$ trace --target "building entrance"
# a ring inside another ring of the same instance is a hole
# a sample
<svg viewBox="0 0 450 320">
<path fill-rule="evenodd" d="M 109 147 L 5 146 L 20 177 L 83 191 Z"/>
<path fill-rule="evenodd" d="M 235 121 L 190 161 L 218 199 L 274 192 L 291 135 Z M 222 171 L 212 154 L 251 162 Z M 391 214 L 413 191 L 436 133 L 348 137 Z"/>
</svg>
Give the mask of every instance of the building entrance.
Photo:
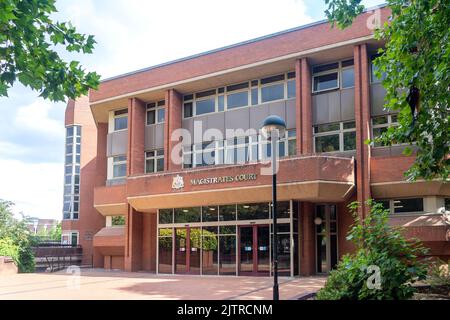
<svg viewBox="0 0 450 320">
<path fill-rule="evenodd" d="M 250 226 L 239 226 L 239 275 L 269 275 L 270 269 L 270 234 L 269 225 L 254 225 Z"/>
</svg>

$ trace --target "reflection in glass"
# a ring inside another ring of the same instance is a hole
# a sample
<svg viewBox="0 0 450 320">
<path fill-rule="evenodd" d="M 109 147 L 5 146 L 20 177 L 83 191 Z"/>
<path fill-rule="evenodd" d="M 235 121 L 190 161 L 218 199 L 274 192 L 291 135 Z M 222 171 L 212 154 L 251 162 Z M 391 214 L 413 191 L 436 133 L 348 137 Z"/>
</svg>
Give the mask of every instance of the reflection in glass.
<svg viewBox="0 0 450 320">
<path fill-rule="evenodd" d="M 159 252 L 159 256 L 158 273 L 167 273 L 172 274 L 172 240 L 173 242 L 172 233 L 172 229 L 159 229 L 159 244 L 158 248 Z"/>
<path fill-rule="evenodd" d="M 175 223 L 181 223 L 200 222 L 201 215 L 200 214 L 200 207 L 194 207 L 190 208 L 178 208 L 174 209 L 174 217 Z"/>
<path fill-rule="evenodd" d="M 218 221 L 218 207 L 216 206 L 204 206 L 206 207 L 202 207 L 202 221 L 205 222 Z"/>
<path fill-rule="evenodd" d="M 220 244 L 219 242 L 220 247 L 219 252 L 220 252 L 220 256 L 219 275 L 236 275 L 236 236 L 219 236 Z"/>
<path fill-rule="evenodd" d="M 240 273 L 249 272 L 253 272 L 253 227 L 241 227 L 239 231 L 240 231 Z"/>
<path fill-rule="evenodd" d="M 238 216 L 238 220 L 246 220 L 265 219 L 269 219 L 269 207 L 268 203 L 263 203 L 261 204 L 257 204 L 239 205 L 237 206 Z"/>
<path fill-rule="evenodd" d="M 204 227 L 202 231 L 202 274 L 206 274 L 217 275 L 218 273 L 218 244 L 217 227 Z"/>
<path fill-rule="evenodd" d="M 258 262 L 257 271 L 260 273 L 265 273 L 269 274 L 270 268 L 270 255 L 269 232 L 269 226 L 257 226 L 257 254 Z"/>
<path fill-rule="evenodd" d="M 236 206 L 234 205 L 225 205 L 219 207 L 219 220 L 222 221 L 232 221 L 236 220 Z"/>
<path fill-rule="evenodd" d="M 171 209 L 160 209 L 159 212 L 159 224 L 169 224 L 173 223 L 173 210 Z"/>
<path fill-rule="evenodd" d="M 189 231 L 189 237 L 190 241 L 187 250 L 190 250 L 189 259 L 189 273 L 192 274 L 200 274 L 200 263 L 201 233 L 201 229 L 199 228 L 190 228 Z"/>
<path fill-rule="evenodd" d="M 187 231 L 184 227 L 180 229 L 176 229 L 175 244 L 175 273 L 186 273 L 186 248 L 187 250 L 186 235 Z"/>
</svg>

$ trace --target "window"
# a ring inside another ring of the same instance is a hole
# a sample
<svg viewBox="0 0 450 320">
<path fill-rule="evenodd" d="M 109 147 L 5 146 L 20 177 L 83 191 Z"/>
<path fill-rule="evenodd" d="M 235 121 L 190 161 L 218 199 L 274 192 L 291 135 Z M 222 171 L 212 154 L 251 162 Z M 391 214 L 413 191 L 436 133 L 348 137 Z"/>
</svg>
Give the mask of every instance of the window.
<svg viewBox="0 0 450 320">
<path fill-rule="evenodd" d="M 379 137 L 385 132 L 387 131 L 389 127 L 394 127 L 398 125 L 397 119 L 397 115 L 393 114 L 395 115 L 386 115 L 374 117 L 372 117 L 372 139 L 374 140 Z M 375 141 L 374 144 L 375 147 L 379 147 L 383 145 L 379 142 Z"/>
<path fill-rule="evenodd" d="M 145 167 L 146 173 L 148 173 L 159 172 L 164 171 L 164 152 L 163 148 L 158 150 L 148 151 L 145 154 Z"/>
<path fill-rule="evenodd" d="M 284 99 L 284 86 L 285 74 L 279 75 L 261 79 L 261 102 L 263 103 L 277 100 Z"/>
<path fill-rule="evenodd" d="M 65 166 L 64 171 L 64 184 L 63 207 L 63 219 L 78 219 L 79 211 L 79 196 L 80 176 L 81 144 L 81 126 L 70 126 L 66 128 Z"/>
<path fill-rule="evenodd" d="M 127 109 L 124 109 L 120 110 L 114 111 L 114 131 L 124 130 L 127 129 L 128 115 L 128 111 Z"/>
<path fill-rule="evenodd" d="M 216 112 L 221 112 L 238 108 L 256 105 L 272 101 L 281 100 L 287 98 L 294 98 L 296 94 L 295 81 L 295 71 L 283 74 L 268 77 L 258 80 L 253 80 L 218 88 L 191 94 L 184 95 L 183 100 L 183 114 L 184 118 L 188 118 L 200 115 Z M 155 114 L 152 118 L 157 116 Z"/>
<path fill-rule="evenodd" d="M 446 211 L 450 211 L 450 198 L 445 198 L 445 209 Z"/>
<path fill-rule="evenodd" d="M 356 136 L 355 121 L 350 121 L 348 122 L 344 122 L 327 124 L 323 124 L 314 126 L 314 145 L 316 153 L 327 152 L 340 152 L 354 150 L 356 149 Z"/>
<path fill-rule="evenodd" d="M 62 244 L 67 245 L 77 246 L 78 245 L 78 241 L 79 235 L 77 231 L 70 231 L 62 234 L 61 239 Z"/>
<path fill-rule="evenodd" d="M 126 176 L 127 157 L 125 156 L 116 156 L 114 157 L 113 158 L 113 178 L 122 178 Z"/>
<path fill-rule="evenodd" d="M 379 55 L 375 55 L 371 57 L 370 71 L 371 73 L 371 83 L 378 83 L 383 81 L 386 77 L 386 73 L 384 72 L 381 73 L 381 77 L 378 77 L 377 74 L 379 72 L 377 66 L 375 66 L 374 61 L 378 56 Z"/>
<path fill-rule="evenodd" d="M 318 92 L 337 89 L 341 88 L 341 89 L 354 87 L 354 74 L 353 59 L 343 61 L 315 66 L 313 68 L 313 92 Z"/>
<path fill-rule="evenodd" d="M 197 167 L 222 164 L 235 164 L 261 160 L 270 157 L 270 142 L 261 135 L 251 135 L 249 136 L 234 137 L 225 140 L 221 140 L 199 143 L 189 146 L 183 146 L 183 168 Z M 284 137 L 279 142 L 279 156 L 282 157 L 296 155 L 296 129 L 287 131 Z"/>
<path fill-rule="evenodd" d="M 159 123 L 163 123 L 165 120 L 165 100 L 161 100 L 156 103 L 155 102 L 149 103 L 147 105 L 147 122 L 146 120 L 147 125 L 150 125 Z"/>
<path fill-rule="evenodd" d="M 385 209 L 389 210 L 391 214 L 406 213 L 422 213 L 424 210 L 424 203 L 423 198 L 399 198 L 401 199 L 396 199 L 376 200 L 376 202 L 381 203 Z"/>
<path fill-rule="evenodd" d="M 111 221 L 112 226 L 120 226 L 125 225 L 125 217 L 123 216 L 112 216 Z"/>
</svg>

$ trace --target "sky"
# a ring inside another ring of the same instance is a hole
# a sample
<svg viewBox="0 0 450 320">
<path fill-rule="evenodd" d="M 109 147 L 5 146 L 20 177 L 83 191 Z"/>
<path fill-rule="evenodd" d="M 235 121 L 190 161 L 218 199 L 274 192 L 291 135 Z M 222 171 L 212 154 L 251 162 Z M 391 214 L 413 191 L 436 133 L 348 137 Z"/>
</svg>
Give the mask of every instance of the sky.
<svg viewBox="0 0 450 320">
<path fill-rule="evenodd" d="M 228 45 L 324 19 L 325 0 L 229 0 L 225 1 L 209 0 L 68 0 L 57 0 L 56 5 L 58 12 L 52 17 L 59 21 L 71 21 L 81 33 L 94 34 L 97 44 L 92 55 L 70 54 L 61 54 L 67 59 L 80 61 L 87 70 L 99 73 L 103 79 L 113 76 Z M 15 202 L 14 212 L 41 218 L 61 219 L 63 196 L 64 128 L 65 103 L 55 103 L 39 98 L 39 93 L 18 84 L 8 91 L 9 96 L 0 98 L 0 198 Z M 364 4 L 369 7 L 383 3 L 379 0 L 365 0 Z"/>
</svg>

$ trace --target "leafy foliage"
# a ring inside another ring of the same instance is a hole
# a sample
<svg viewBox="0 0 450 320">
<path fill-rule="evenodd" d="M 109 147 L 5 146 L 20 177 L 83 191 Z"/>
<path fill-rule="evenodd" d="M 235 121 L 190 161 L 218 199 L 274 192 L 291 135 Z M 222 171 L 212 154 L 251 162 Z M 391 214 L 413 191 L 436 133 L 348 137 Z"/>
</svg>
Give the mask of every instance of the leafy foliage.
<svg viewBox="0 0 450 320">
<path fill-rule="evenodd" d="M 113 216 L 112 219 L 112 225 L 115 226 L 125 225 L 125 217 L 123 216 Z"/>
<path fill-rule="evenodd" d="M 446 286 L 450 288 L 450 261 L 446 262 L 442 261 L 443 260 L 438 259 L 431 264 L 429 268 L 426 282 L 433 286 Z"/>
<path fill-rule="evenodd" d="M 405 173 L 409 180 L 440 178 L 447 181 L 450 171 L 450 142 L 449 138 L 450 126 L 450 109 L 448 103 L 450 99 L 450 5 L 448 0 L 387 0 L 387 5 L 391 10 L 391 20 L 374 33 L 376 38 L 385 41 L 385 48 L 379 51 L 380 55 L 374 62 L 379 77 L 384 74 L 383 84 L 387 92 L 385 99 L 385 108 L 399 112 L 398 120 L 399 126 L 389 128 L 378 140 L 384 144 L 401 143 L 415 144 L 418 148 L 416 160 L 410 169 Z M 360 0 L 324 0 L 328 7 L 326 14 L 329 20 L 342 28 L 348 27 L 356 16 L 364 10 Z M 404 154 L 408 155 L 412 153 L 412 147 L 405 147 Z"/>
<path fill-rule="evenodd" d="M 56 11 L 55 0 L 26 1 L 22 0 L 0 0 L 0 96 L 7 96 L 8 89 L 18 80 L 24 85 L 39 91 L 42 98 L 48 98 L 53 101 L 64 101 L 66 97 L 74 99 L 87 93 L 90 88 L 97 88 L 100 76 L 94 72 L 86 72 L 80 65 L 78 61 L 65 62 L 54 49 L 63 48 L 68 52 L 92 53 L 95 42 L 93 35 L 82 35 L 68 22 L 53 22 L 49 16 Z"/>
<path fill-rule="evenodd" d="M 7 254 L 11 256 L 17 265 L 20 272 L 33 272 L 35 265 L 32 247 L 34 243 L 33 237 L 28 229 L 26 222 L 26 217 L 19 221 L 20 220 L 15 219 L 11 210 L 13 203 L 8 201 L 0 200 L 0 254 Z"/>
<path fill-rule="evenodd" d="M 407 240 L 402 236 L 400 228 L 389 226 L 388 221 L 389 210 L 385 210 L 382 205 L 368 200 L 367 204 L 371 209 L 370 215 L 363 220 L 358 217 L 357 210 L 358 204 L 353 202 L 350 206 L 355 222 L 348 235 L 347 240 L 351 240 L 356 246 L 356 252 L 344 256 L 335 269 L 331 271 L 325 287 L 318 292 L 317 298 L 323 300 L 362 300 L 373 299 L 377 300 L 392 299 L 407 299 L 413 296 L 414 288 L 410 285 L 414 282 L 425 278 L 427 269 L 424 261 L 419 260 L 420 256 L 426 254 L 427 250 L 416 240 Z M 373 273 L 369 272 L 371 266 L 380 269 L 380 284 L 379 288 L 367 285 L 371 280 Z"/>
</svg>

